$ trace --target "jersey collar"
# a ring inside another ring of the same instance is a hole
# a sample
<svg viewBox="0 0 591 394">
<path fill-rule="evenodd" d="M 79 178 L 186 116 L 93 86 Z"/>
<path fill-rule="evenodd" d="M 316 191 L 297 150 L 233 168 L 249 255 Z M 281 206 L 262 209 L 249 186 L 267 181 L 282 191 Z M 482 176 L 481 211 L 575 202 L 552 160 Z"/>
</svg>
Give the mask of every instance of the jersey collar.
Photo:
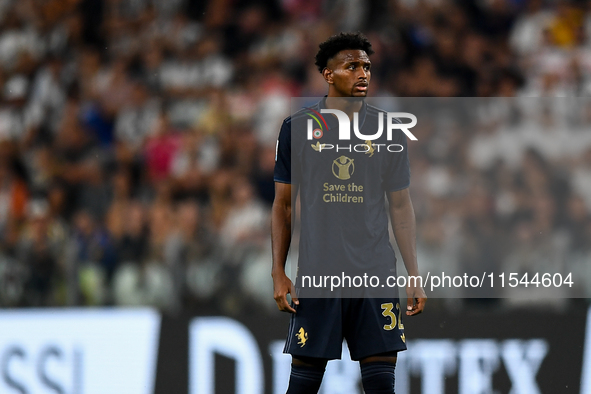
<svg viewBox="0 0 591 394">
<path fill-rule="evenodd" d="M 362 106 L 359 112 L 359 129 L 361 130 L 365 122 L 367 111 L 367 104 L 365 100 L 362 101 Z M 337 128 L 338 130 L 338 122 L 335 116 L 332 116 L 331 114 L 322 115 L 326 121 L 329 130 Z M 326 102 L 327 94 L 317 103 L 318 113 L 322 109 L 326 109 Z"/>
</svg>

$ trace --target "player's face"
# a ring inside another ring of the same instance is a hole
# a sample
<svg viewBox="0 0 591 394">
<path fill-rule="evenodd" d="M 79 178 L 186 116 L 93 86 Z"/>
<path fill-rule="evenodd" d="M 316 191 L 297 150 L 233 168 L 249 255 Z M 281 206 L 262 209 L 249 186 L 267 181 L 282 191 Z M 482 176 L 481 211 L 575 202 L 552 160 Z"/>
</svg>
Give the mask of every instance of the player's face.
<svg viewBox="0 0 591 394">
<path fill-rule="evenodd" d="M 329 84 L 329 96 L 334 97 L 366 97 L 371 77 L 371 63 L 368 56 L 364 50 L 343 50 L 329 60 L 327 67 L 323 73 L 326 80 Z"/>
</svg>

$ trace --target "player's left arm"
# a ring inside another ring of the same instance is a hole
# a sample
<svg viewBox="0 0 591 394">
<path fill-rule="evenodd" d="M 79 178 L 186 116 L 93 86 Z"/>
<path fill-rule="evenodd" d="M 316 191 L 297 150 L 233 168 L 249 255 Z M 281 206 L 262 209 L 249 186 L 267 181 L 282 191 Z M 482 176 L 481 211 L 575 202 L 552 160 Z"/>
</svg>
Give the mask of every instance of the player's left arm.
<svg viewBox="0 0 591 394">
<path fill-rule="evenodd" d="M 389 212 L 392 224 L 393 231 L 406 269 L 409 276 L 419 276 L 416 248 L 416 223 L 414 210 L 410 196 L 409 187 L 404 189 L 387 193 L 389 204 Z M 427 297 L 424 290 L 421 285 L 420 281 L 413 281 L 409 280 L 407 288 L 407 315 L 411 316 L 419 314 L 423 311 L 426 303 Z"/>
</svg>

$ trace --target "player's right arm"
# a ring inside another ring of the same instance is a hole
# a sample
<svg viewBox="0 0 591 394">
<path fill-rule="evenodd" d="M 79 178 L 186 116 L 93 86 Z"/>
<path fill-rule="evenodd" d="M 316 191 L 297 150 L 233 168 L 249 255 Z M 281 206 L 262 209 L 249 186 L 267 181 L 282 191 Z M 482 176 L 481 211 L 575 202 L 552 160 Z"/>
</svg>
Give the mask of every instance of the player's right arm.
<svg viewBox="0 0 591 394">
<path fill-rule="evenodd" d="M 292 208 L 291 204 L 292 196 L 292 185 L 275 181 L 275 198 L 273 203 L 271 223 L 272 231 L 272 248 L 273 260 L 272 275 L 274 287 L 274 298 L 278 306 L 279 310 L 288 312 L 295 313 L 295 309 L 289 305 L 286 296 L 289 292 L 296 306 L 299 302 L 295 294 L 293 283 L 287 276 L 285 272 L 285 264 L 290 243 L 291 237 L 291 220 Z"/>
<path fill-rule="evenodd" d="M 292 201 L 292 197 L 291 150 L 291 122 L 289 118 L 283 122 L 277 143 L 276 159 L 274 172 L 275 188 L 275 196 L 272 208 L 271 227 L 273 264 L 272 269 L 272 275 L 274 287 L 274 298 L 280 311 L 295 313 L 295 309 L 288 303 L 286 295 L 290 293 L 294 303 L 299 305 L 293 284 L 284 271 L 291 239 L 292 221 Z"/>
</svg>

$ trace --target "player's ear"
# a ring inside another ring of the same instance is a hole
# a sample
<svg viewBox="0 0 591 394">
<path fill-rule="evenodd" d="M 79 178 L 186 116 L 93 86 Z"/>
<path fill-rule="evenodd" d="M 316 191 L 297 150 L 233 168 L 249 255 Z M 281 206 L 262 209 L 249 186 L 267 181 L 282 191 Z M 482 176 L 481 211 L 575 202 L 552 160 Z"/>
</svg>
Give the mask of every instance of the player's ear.
<svg viewBox="0 0 591 394">
<path fill-rule="evenodd" d="M 333 82 L 333 71 L 327 67 L 325 67 L 322 72 L 322 74 L 324 78 L 327 83 L 332 84 Z"/>
</svg>

